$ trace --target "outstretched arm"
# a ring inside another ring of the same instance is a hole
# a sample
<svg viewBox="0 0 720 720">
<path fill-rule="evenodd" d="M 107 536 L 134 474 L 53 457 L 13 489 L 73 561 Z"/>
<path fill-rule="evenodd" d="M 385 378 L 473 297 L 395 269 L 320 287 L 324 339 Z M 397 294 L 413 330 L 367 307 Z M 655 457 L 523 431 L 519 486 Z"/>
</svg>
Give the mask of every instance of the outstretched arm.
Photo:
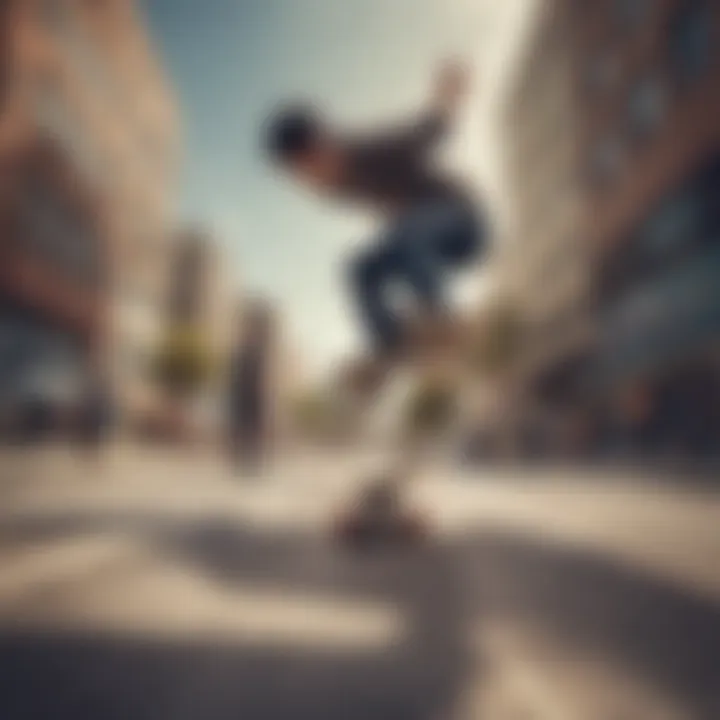
<svg viewBox="0 0 720 720">
<path fill-rule="evenodd" d="M 367 140 L 373 145 L 389 151 L 395 150 L 410 154 L 421 155 L 433 149 L 444 139 L 456 120 L 457 115 L 467 91 L 468 79 L 464 68 L 456 64 L 447 64 L 439 71 L 434 87 L 429 108 L 421 116 L 408 126 L 396 128 L 375 135 Z"/>
</svg>

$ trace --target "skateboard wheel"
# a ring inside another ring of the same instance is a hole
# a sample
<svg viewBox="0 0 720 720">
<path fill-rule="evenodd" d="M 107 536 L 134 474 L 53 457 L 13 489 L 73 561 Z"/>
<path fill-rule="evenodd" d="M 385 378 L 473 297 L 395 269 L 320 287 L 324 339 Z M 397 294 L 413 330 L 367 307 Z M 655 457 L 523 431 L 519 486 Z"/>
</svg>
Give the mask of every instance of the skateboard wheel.
<svg viewBox="0 0 720 720">
<path fill-rule="evenodd" d="M 368 545 L 379 546 L 421 542 L 428 536 L 428 525 L 425 519 L 418 514 L 399 516 L 388 524 L 382 524 L 374 523 L 366 518 L 349 515 L 339 518 L 334 527 L 333 537 L 341 542 L 353 546 L 364 546 Z"/>
</svg>

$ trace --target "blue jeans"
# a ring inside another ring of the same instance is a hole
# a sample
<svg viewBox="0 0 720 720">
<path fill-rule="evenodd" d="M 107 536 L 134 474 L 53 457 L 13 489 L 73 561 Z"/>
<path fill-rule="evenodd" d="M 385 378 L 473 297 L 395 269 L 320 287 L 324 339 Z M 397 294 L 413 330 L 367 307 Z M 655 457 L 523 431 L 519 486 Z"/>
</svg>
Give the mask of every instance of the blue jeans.
<svg viewBox="0 0 720 720">
<path fill-rule="evenodd" d="M 464 203 L 446 200 L 430 202 L 413 207 L 397 218 L 373 244 L 353 258 L 350 264 L 350 285 L 359 313 L 376 352 L 391 353 L 398 349 L 403 341 L 404 324 L 392 304 L 390 294 L 397 286 L 403 286 L 410 292 L 419 314 L 435 314 L 446 308 L 446 285 L 448 271 L 460 269 L 482 254 L 486 241 L 484 228 L 475 209 Z"/>
</svg>

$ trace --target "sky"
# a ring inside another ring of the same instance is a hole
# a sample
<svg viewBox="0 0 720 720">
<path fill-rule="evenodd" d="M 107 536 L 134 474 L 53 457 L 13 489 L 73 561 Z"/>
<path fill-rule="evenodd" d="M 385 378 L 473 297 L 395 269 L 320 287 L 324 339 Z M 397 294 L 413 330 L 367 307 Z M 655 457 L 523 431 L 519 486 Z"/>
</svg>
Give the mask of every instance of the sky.
<svg viewBox="0 0 720 720">
<path fill-rule="evenodd" d="M 362 127 L 408 117 L 422 108 L 437 63 L 448 56 L 459 56 L 482 68 L 482 90 L 470 107 L 453 152 L 465 171 L 487 186 L 498 182 L 498 160 L 488 112 L 508 52 L 518 34 L 520 20 L 532 0 L 292 0 L 142 0 L 151 31 L 179 103 L 183 140 L 178 222 L 209 228 L 223 248 L 240 292 L 265 294 L 279 305 L 285 324 L 309 367 L 321 367 L 337 355 L 358 346 L 360 338 L 343 281 L 344 261 L 351 246 L 373 236 L 373 220 L 323 203 L 292 186 L 265 163 L 259 143 L 262 122 L 276 103 L 298 98 L 317 102 L 340 122 Z"/>
</svg>

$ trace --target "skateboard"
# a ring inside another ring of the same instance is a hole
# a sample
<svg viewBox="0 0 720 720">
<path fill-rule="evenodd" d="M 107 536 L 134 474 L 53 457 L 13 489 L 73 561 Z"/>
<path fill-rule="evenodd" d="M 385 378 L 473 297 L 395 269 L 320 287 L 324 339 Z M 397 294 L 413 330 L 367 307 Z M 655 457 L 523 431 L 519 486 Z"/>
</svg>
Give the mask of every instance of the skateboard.
<svg viewBox="0 0 720 720">
<path fill-rule="evenodd" d="M 333 529 L 333 536 L 347 547 L 360 549 L 362 548 L 412 545 L 422 542 L 428 538 L 430 530 L 429 518 L 418 510 L 411 507 L 395 478 L 388 475 L 367 483 L 349 508 L 343 509 L 335 521 Z"/>
<path fill-rule="evenodd" d="M 430 518 L 411 506 L 408 497 L 410 483 L 417 473 L 423 442 L 415 441 L 401 445 L 393 466 L 385 473 L 362 483 L 360 492 L 346 508 L 341 509 L 334 521 L 332 534 L 344 544 L 356 547 L 365 547 L 379 545 L 417 543 L 427 539 L 431 530 Z M 341 378 L 341 387 L 350 392 L 357 416 L 363 416 L 369 407 L 386 386 L 394 371 L 400 367 L 423 370 L 444 364 L 448 359 L 462 357 L 466 341 L 470 336 L 467 322 L 447 318 L 438 322 L 424 323 L 413 322 L 408 324 L 410 340 L 394 360 L 369 358 L 354 364 Z"/>
</svg>

